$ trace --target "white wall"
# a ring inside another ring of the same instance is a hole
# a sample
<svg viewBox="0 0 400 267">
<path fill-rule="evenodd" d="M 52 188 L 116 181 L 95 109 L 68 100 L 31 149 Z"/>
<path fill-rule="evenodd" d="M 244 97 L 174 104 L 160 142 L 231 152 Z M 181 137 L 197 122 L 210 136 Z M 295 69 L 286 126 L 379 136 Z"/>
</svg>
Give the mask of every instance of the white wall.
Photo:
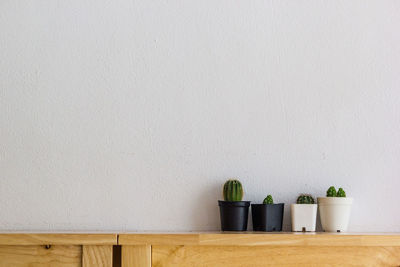
<svg viewBox="0 0 400 267">
<path fill-rule="evenodd" d="M 247 200 L 260 201 L 271 192 L 278 202 L 292 203 L 302 191 L 322 196 L 330 185 L 343 186 L 355 200 L 351 223 L 351 231 L 400 231 L 400 39 L 400 1 L 364 1 L 272 0 L 256 1 L 175 0 L 169 1 L 43 0 L 31 1 L 1 0 L 0 9 L 0 230 L 219 230 L 217 201 L 223 180 L 236 176 L 244 183 Z M 286 225 L 291 220 L 287 212 Z"/>
</svg>

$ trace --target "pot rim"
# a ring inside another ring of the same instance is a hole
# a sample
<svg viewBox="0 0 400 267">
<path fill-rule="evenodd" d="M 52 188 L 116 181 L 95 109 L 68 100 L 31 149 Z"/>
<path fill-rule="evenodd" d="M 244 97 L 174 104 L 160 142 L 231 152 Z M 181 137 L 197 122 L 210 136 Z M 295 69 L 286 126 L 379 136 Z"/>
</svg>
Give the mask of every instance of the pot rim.
<svg viewBox="0 0 400 267">
<path fill-rule="evenodd" d="M 303 204 L 293 203 L 290 205 L 295 206 L 312 206 L 319 205 L 317 203 L 311 204 Z"/>
<path fill-rule="evenodd" d="M 226 206 L 243 207 L 249 207 L 251 201 L 230 201 L 218 200 L 218 205 L 221 206 Z"/>
<path fill-rule="evenodd" d="M 352 204 L 353 200 L 353 198 L 349 197 L 319 197 L 317 198 L 318 204 L 324 204 L 337 205 L 341 205 L 345 204 L 348 205 Z"/>
<path fill-rule="evenodd" d="M 285 205 L 285 203 L 275 203 L 271 204 L 257 203 L 253 203 L 255 204 L 251 204 L 251 206 L 260 206 L 275 205 Z"/>
</svg>

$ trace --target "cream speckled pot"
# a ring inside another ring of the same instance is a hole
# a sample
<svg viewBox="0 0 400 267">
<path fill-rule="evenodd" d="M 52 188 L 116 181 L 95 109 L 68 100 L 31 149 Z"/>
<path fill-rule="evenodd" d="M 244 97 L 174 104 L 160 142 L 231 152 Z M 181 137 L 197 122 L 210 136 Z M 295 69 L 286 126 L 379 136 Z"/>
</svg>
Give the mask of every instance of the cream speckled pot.
<svg viewBox="0 0 400 267">
<path fill-rule="evenodd" d="M 318 204 L 321 222 L 323 230 L 327 232 L 343 232 L 347 231 L 351 212 L 351 208 L 353 200 L 352 198 L 344 197 L 318 197 Z"/>
</svg>

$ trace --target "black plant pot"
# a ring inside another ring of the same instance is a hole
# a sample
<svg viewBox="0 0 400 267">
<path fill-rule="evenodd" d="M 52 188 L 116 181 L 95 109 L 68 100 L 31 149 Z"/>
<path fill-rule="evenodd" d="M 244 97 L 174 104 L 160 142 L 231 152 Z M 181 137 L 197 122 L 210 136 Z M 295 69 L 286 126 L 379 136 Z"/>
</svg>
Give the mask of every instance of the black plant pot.
<svg viewBox="0 0 400 267">
<path fill-rule="evenodd" d="M 284 210 L 284 203 L 277 204 L 251 204 L 252 211 L 253 229 L 255 231 L 265 231 L 269 232 L 274 231 L 282 231 L 283 216 Z"/>
<path fill-rule="evenodd" d="M 250 203 L 250 201 L 237 201 L 233 202 L 229 201 L 222 201 L 218 201 L 220 210 L 221 227 L 222 231 L 247 231 L 248 214 Z"/>
</svg>

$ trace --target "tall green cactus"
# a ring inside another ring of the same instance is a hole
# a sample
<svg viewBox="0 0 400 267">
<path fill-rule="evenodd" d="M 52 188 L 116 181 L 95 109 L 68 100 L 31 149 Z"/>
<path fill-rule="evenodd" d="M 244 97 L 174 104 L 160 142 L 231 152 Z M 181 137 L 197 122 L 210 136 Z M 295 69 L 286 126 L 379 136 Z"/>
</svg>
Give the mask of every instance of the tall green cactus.
<svg viewBox="0 0 400 267">
<path fill-rule="evenodd" d="M 332 186 L 327 190 L 327 195 L 325 196 L 330 197 L 336 197 L 337 193 L 335 188 L 336 187 Z"/>
<path fill-rule="evenodd" d="M 266 195 L 268 196 L 264 199 L 263 204 L 273 204 L 273 202 L 274 204 L 273 199 L 271 195 Z"/>
<path fill-rule="evenodd" d="M 344 190 L 342 189 L 344 188 L 339 188 L 337 193 L 337 197 L 346 197 L 346 194 Z"/>
<path fill-rule="evenodd" d="M 301 195 L 297 198 L 297 204 L 313 204 L 315 203 L 314 198 L 310 195 L 303 194 Z"/>
<path fill-rule="evenodd" d="M 241 182 L 237 180 L 231 179 L 227 181 L 226 181 L 223 188 L 223 196 L 225 201 L 241 201 L 243 197 L 243 190 Z"/>
</svg>

